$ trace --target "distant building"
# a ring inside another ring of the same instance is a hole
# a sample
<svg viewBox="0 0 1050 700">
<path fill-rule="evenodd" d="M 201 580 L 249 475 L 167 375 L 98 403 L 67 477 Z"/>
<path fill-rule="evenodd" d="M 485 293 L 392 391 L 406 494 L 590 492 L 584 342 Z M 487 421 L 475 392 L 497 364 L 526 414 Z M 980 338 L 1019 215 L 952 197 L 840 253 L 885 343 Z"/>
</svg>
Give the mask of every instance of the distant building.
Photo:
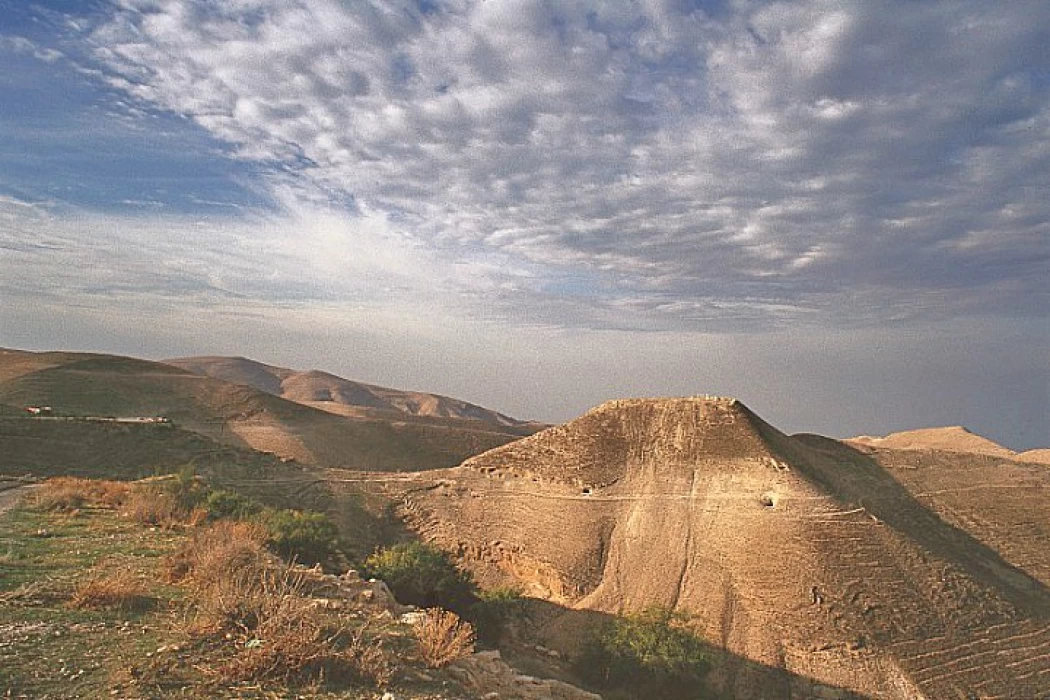
<svg viewBox="0 0 1050 700">
<path fill-rule="evenodd" d="M 49 406 L 28 406 L 24 408 L 31 416 L 49 416 L 53 415 L 53 409 Z"/>
</svg>

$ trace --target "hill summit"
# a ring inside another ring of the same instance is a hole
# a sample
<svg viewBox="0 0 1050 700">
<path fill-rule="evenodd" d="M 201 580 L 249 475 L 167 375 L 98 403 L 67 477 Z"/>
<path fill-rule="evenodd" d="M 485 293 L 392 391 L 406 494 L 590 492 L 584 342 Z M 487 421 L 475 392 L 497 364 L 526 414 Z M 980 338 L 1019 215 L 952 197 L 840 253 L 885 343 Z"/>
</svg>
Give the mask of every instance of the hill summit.
<svg viewBox="0 0 1050 700">
<path fill-rule="evenodd" d="M 614 400 L 604 403 L 569 423 L 546 430 L 498 450 L 485 453 L 465 462 L 464 467 L 491 473 L 507 472 L 558 483 L 598 487 L 613 484 L 629 476 L 632 466 L 642 462 L 654 464 L 659 469 L 671 469 L 714 458 L 775 461 L 775 449 L 770 441 L 785 438 L 776 429 L 764 422 L 736 398 L 703 396 L 686 398 Z"/>
</svg>

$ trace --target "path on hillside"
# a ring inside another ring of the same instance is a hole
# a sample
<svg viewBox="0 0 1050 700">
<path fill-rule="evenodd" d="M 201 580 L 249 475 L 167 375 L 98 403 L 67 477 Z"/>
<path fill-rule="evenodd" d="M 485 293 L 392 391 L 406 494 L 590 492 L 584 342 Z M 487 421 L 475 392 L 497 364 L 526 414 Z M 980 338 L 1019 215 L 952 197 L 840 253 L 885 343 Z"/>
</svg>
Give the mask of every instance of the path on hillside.
<svg viewBox="0 0 1050 700">
<path fill-rule="evenodd" d="M 17 486 L 4 490 L 0 490 L 0 516 L 11 508 L 25 495 L 34 487 L 32 486 Z M 0 488 L 2 488 L 4 482 L 0 482 Z"/>
</svg>

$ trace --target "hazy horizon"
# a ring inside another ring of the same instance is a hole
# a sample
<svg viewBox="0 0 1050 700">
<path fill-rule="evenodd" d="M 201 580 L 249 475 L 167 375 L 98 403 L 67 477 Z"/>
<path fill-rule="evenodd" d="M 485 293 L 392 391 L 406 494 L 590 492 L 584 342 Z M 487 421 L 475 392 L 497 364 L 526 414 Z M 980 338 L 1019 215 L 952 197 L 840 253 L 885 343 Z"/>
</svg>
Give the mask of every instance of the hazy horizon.
<svg viewBox="0 0 1050 700">
<path fill-rule="evenodd" d="M 331 0 L 0 2 L 0 347 L 81 350 L 156 358 L 233 354 L 297 369 L 323 369 L 353 380 L 451 395 L 521 418 L 561 423 L 606 400 L 625 396 L 734 395 L 779 428 L 841 437 L 957 423 L 1017 451 L 1050 445 L 1050 3 L 603 2 L 434 0 L 342 3 Z"/>
</svg>

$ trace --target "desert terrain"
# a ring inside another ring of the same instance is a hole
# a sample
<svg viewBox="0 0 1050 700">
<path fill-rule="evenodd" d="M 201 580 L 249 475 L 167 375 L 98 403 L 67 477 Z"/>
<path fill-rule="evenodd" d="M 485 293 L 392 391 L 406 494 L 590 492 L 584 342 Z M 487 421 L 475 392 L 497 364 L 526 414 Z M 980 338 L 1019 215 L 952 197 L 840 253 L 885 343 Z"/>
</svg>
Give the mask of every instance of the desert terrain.
<svg viewBox="0 0 1050 700">
<path fill-rule="evenodd" d="M 811 434 L 786 435 L 731 397 L 616 400 L 601 405 L 572 421 L 534 433 L 540 426 L 437 395 L 383 389 L 319 372 L 296 372 L 239 358 L 199 358 L 167 364 L 99 354 L 0 352 L 0 473 L 11 477 L 65 475 L 134 479 L 191 465 L 218 485 L 278 506 L 323 510 L 364 549 L 395 540 L 418 538 L 451 553 L 483 587 L 508 587 L 526 594 L 532 617 L 523 641 L 563 660 L 574 658 L 587 631 L 604 620 L 658 606 L 683 614 L 719 656 L 710 678 L 713 690 L 732 698 L 1030 698 L 1050 695 L 1050 495 L 1050 464 L 1043 449 L 1019 454 L 958 426 L 838 440 Z M 564 663 L 527 660 L 537 672 L 564 673 Z M 29 418 L 24 407 L 47 405 L 53 414 Z M 163 416 L 163 422 L 113 420 Z"/>
</svg>

